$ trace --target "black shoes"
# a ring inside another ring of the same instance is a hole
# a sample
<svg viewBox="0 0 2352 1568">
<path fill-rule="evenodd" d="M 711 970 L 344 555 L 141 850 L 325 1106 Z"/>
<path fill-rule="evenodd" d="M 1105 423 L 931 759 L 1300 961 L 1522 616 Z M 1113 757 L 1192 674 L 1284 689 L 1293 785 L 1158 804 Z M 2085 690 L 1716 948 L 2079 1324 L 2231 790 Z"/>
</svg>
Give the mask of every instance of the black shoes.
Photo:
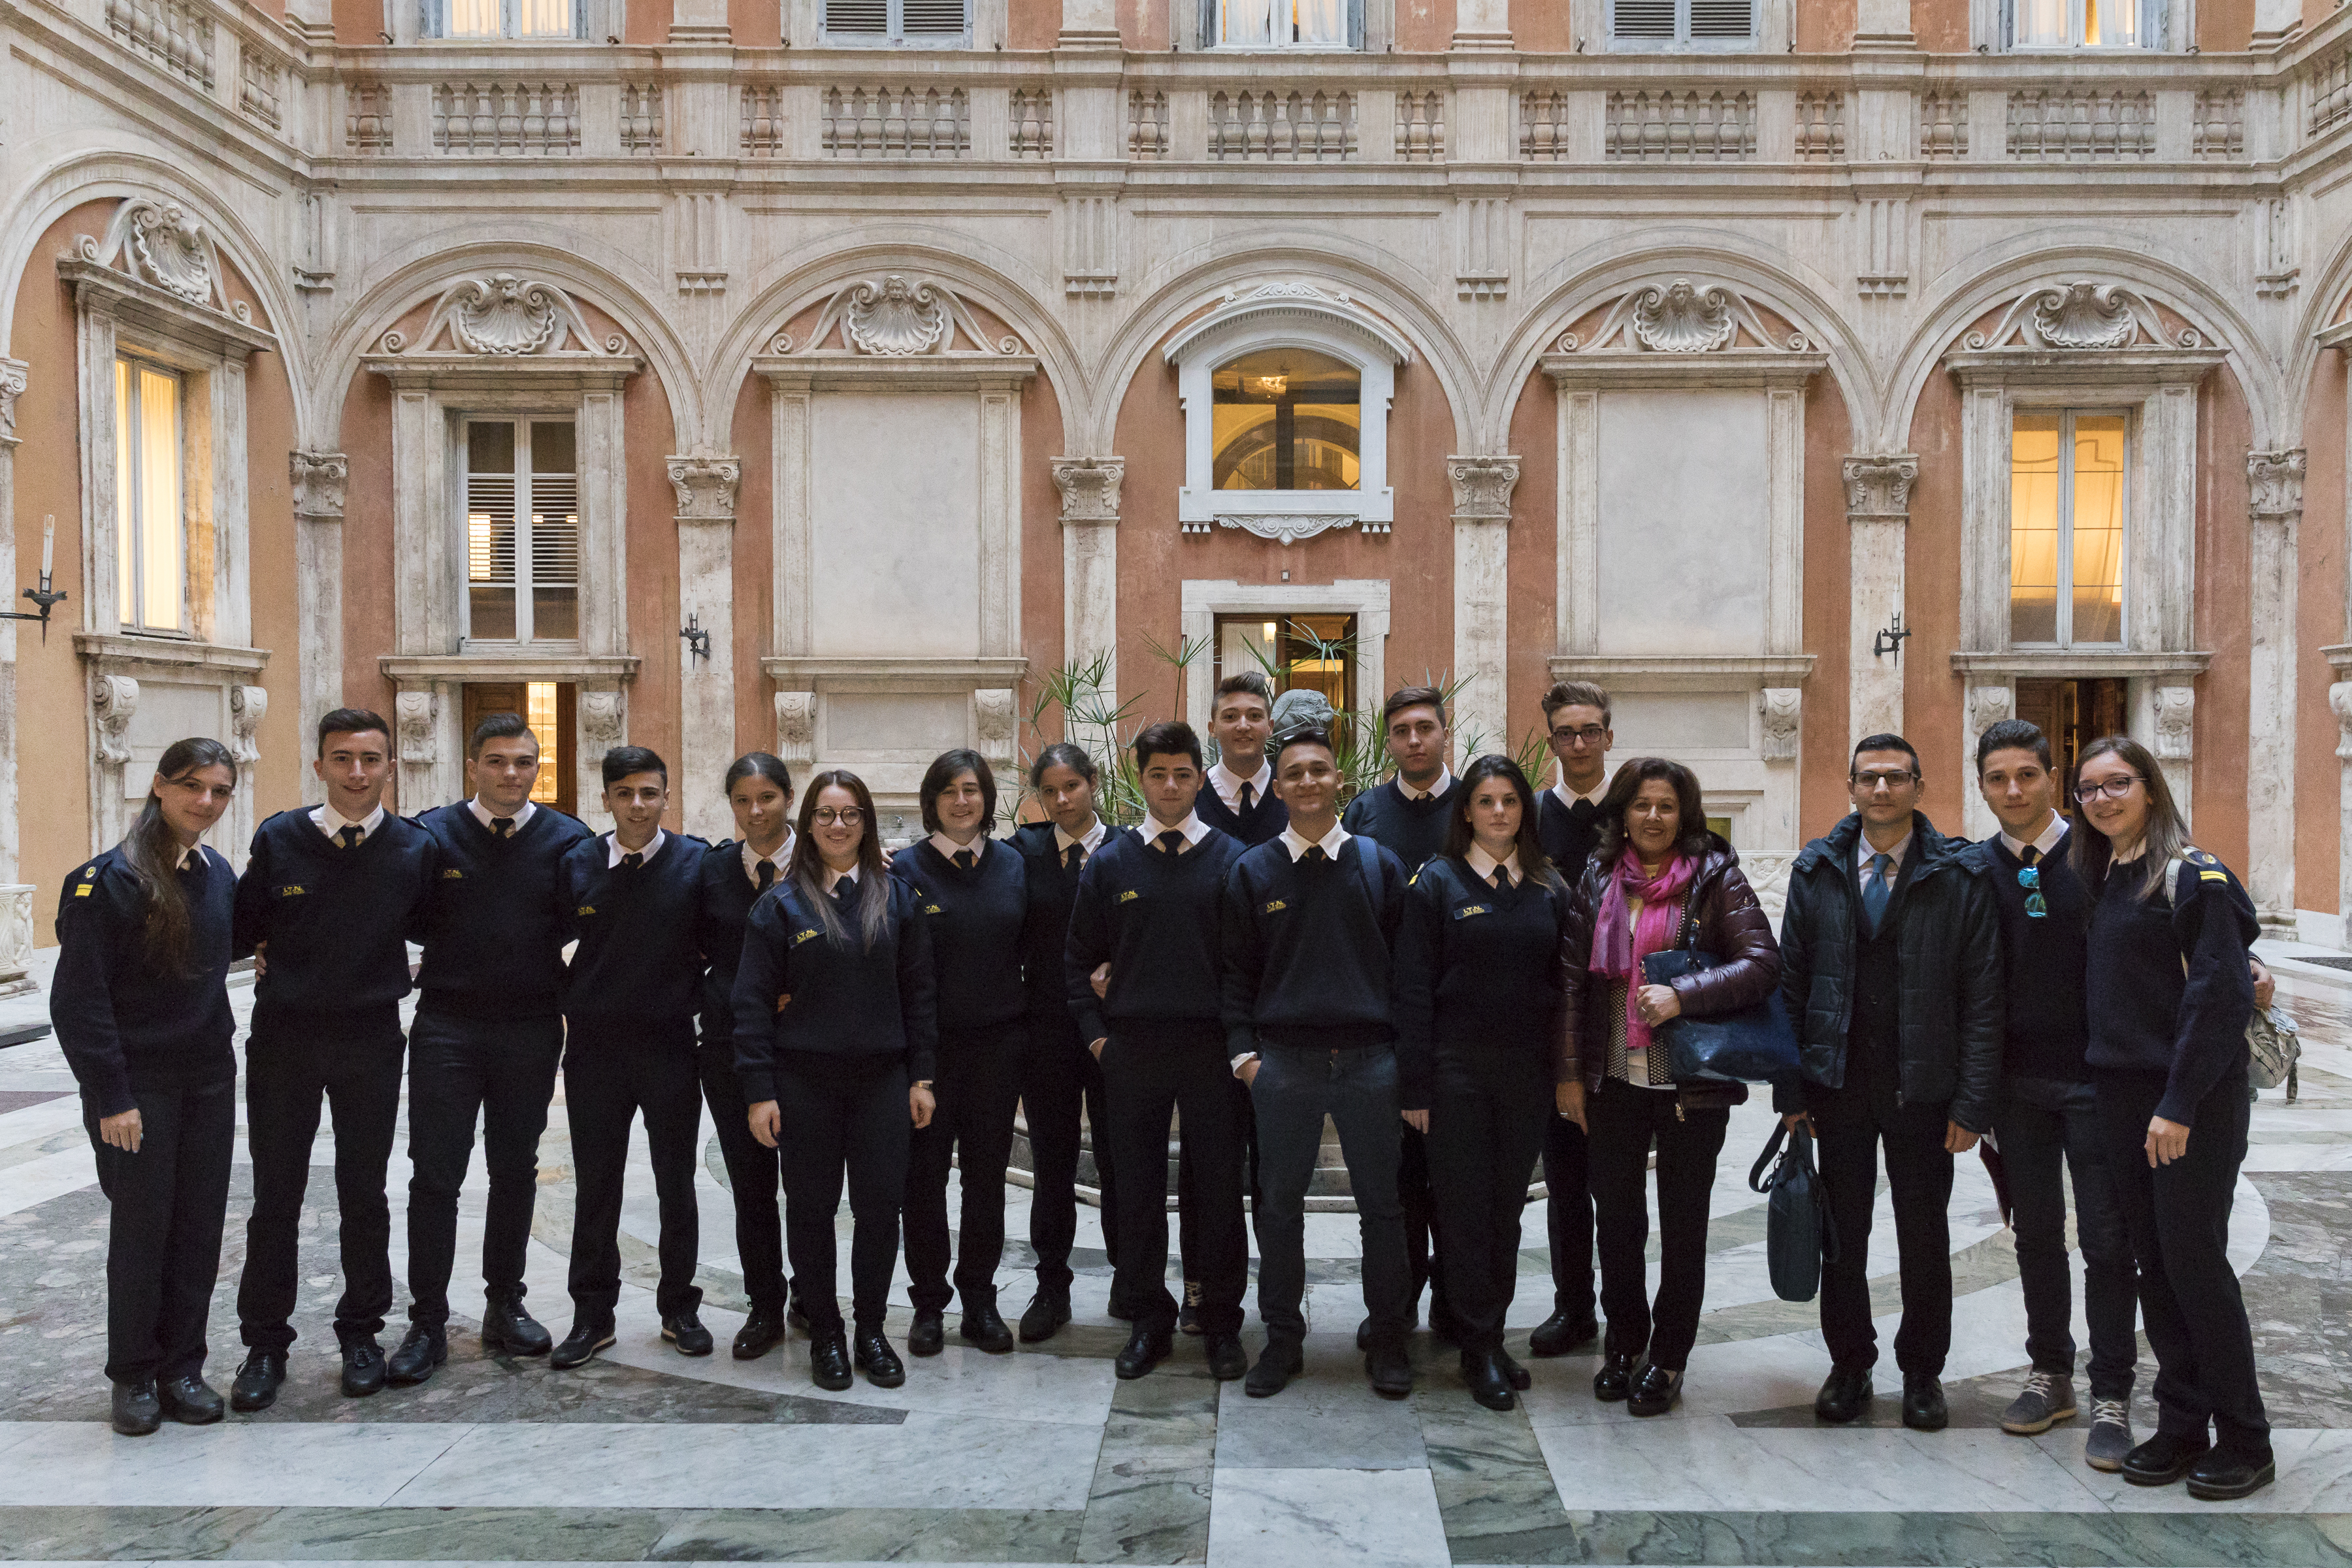
<svg viewBox="0 0 2352 1568">
<path fill-rule="evenodd" d="M 152 1379 L 135 1382 L 113 1384 L 111 1391 L 110 1419 L 113 1430 L 124 1436 L 136 1436 L 150 1435 L 158 1429 L 162 1416 L 155 1384 Z"/>
<path fill-rule="evenodd" d="M 1375 1393 L 1385 1398 L 1402 1399 L 1412 1393 L 1412 1369 L 1404 1347 L 1401 1344 L 1376 1345 L 1366 1353 L 1365 1367 L 1369 1383 Z"/>
<path fill-rule="evenodd" d="M 1653 1364 L 1644 1366 L 1630 1386 L 1626 1398 L 1628 1414 L 1639 1417 L 1664 1415 L 1678 1402 L 1685 1373 L 1680 1370 L 1667 1370 Z"/>
<path fill-rule="evenodd" d="M 162 1414 L 175 1422 L 194 1426 L 209 1425 L 222 1420 L 226 1406 L 220 1394 L 203 1381 L 200 1375 L 192 1373 L 156 1382 L 155 1396 Z"/>
<path fill-rule="evenodd" d="M 757 1359 L 786 1339 L 785 1319 L 783 1313 L 769 1309 L 754 1308 L 732 1341 L 731 1352 L 733 1359 L 746 1361 Z"/>
<path fill-rule="evenodd" d="M 1171 1337 L 1166 1328 L 1150 1328 L 1139 1325 L 1133 1329 L 1129 1339 L 1118 1354 L 1114 1366 L 1115 1375 L 1121 1380 L 1134 1380 L 1145 1376 L 1168 1357 L 1172 1348 Z"/>
<path fill-rule="evenodd" d="M 854 1381 L 846 1339 L 843 1333 L 837 1332 L 815 1338 L 811 1343 L 811 1365 L 813 1378 L 817 1386 L 827 1391 L 839 1392 L 850 1388 Z"/>
<path fill-rule="evenodd" d="M 906 1375 L 904 1365 L 880 1329 L 861 1330 L 855 1336 L 854 1357 L 857 1367 L 865 1373 L 869 1382 L 878 1387 L 896 1388 L 904 1384 Z"/>
<path fill-rule="evenodd" d="M 940 1354 L 944 1344 L 943 1313 L 936 1311 L 916 1313 L 909 1331 L 907 1342 L 908 1352 L 919 1358 Z"/>
<path fill-rule="evenodd" d="M 659 1337 L 672 1342 L 681 1355 L 698 1357 L 711 1354 L 714 1347 L 714 1337 L 692 1310 L 664 1318 Z"/>
<path fill-rule="evenodd" d="M 1594 1341 L 1599 1335 L 1599 1324 L 1590 1313 L 1572 1317 L 1566 1309 L 1556 1311 L 1531 1332 L 1529 1342 L 1530 1352 L 1538 1357 L 1550 1357 L 1569 1353 Z"/>
<path fill-rule="evenodd" d="M 1930 1432 L 1943 1430 L 1948 1423 L 1948 1409 L 1939 1379 L 1932 1375 L 1906 1374 L 1902 1417 L 1905 1426 L 1916 1431 Z"/>
<path fill-rule="evenodd" d="M 550 1357 L 550 1366 L 556 1370 L 571 1370 L 585 1363 L 593 1358 L 597 1352 L 615 1343 L 614 1325 L 610 1319 L 578 1319 L 563 1342 L 555 1347 Z"/>
<path fill-rule="evenodd" d="M 1203 1331 L 1198 1318 L 1198 1309 L 1202 1299 L 1202 1288 L 1198 1282 L 1187 1279 L 1184 1283 L 1177 1326 L 1180 1331 L 1189 1336 L 1198 1336 Z"/>
<path fill-rule="evenodd" d="M 414 1385 L 425 1383 L 447 1358 L 446 1332 L 441 1326 L 418 1323 L 411 1326 L 402 1342 L 386 1362 L 386 1381 L 396 1385 Z"/>
<path fill-rule="evenodd" d="M 1055 1292 L 1040 1288 L 1020 1319 L 1018 1331 L 1020 1342 L 1026 1343 L 1036 1343 L 1050 1339 L 1059 1329 L 1070 1321 L 1072 1314 L 1067 1291 Z"/>
<path fill-rule="evenodd" d="M 2229 1500 L 2243 1498 L 2271 1484 L 2275 1479 L 2275 1465 L 2268 1448 L 2258 1454 L 2240 1454 L 2223 1447 L 2216 1447 L 2189 1468 L 2186 1487 L 2190 1496 L 2200 1500 Z"/>
<path fill-rule="evenodd" d="M 1474 1400 L 1490 1411 L 1508 1411 L 1516 1406 L 1516 1394 L 1496 1353 L 1463 1350 L 1460 1358 L 1460 1368 L 1465 1384 Z"/>
<path fill-rule="evenodd" d="M 520 1357 L 533 1357 L 549 1352 L 553 1342 L 548 1330 L 530 1316 L 516 1297 L 495 1297 L 488 1300 L 482 1322 L 481 1336 L 485 1348 Z"/>
<path fill-rule="evenodd" d="M 1522 1393 L 1531 1388 L 1532 1375 L 1505 1350 L 1498 1347 L 1493 1352 L 1495 1360 L 1503 1372 L 1512 1389 Z"/>
<path fill-rule="evenodd" d="M 341 1381 L 341 1393 L 347 1397 L 367 1397 L 380 1391 L 386 1382 L 386 1363 L 381 1347 L 373 1334 L 353 1336 L 341 1343 L 342 1370 Z"/>
<path fill-rule="evenodd" d="M 2133 1449 L 2123 1461 L 2122 1473 L 2128 1482 L 2147 1488 L 2172 1485 L 2187 1478 L 2199 1464 L 2210 1457 L 2210 1445 L 2201 1433 L 2194 1438 L 2159 1432 Z"/>
<path fill-rule="evenodd" d="M 986 1353 L 996 1354 L 1010 1352 L 1013 1347 L 1014 1341 L 1012 1330 L 1006 1325 L 993 1302 L 966 1310 L 958 1331 L 960 1337 Z"/>
<path fill-rule="evenodd" d="M 1637 1358 L 1631 1353 L 1611 1352 L 1604 1357 L 1603 1363 L 1593 1379 L 1593 1391 L 1596 1400 L 1612 1403 L 1628 1398 L 1637 1364 Z"/>
<path fill-rule="evenodd" d="M 1833 1368 L 1817 1394 L 1814 1409 L 1817 1419 L 1832 1424 L 1850 1423 L 1860 1416 L 1874 1394 L 1869 1368 Z"/>
<path fill-rule="evenodd" d="M 1248 1373 L 1244 1385 L 1244 1393 L 1254 1398 L 1269 1397 L 1281 1392 L 1290 1379 L 1302 1371 L 1303 1360 L 1299 1347 L 1270 1341 Z"/>
<path fill-rule="evenodd" d="M 258 1412 L 272 1406 L 287 1373 L 287 1354 L 283 1351 L 257 1349 L 250 1352 L 233 1380 L 230 1394 L 230 1406 L 240 1413 Z"/>
<path fill-rule="evenodd" d="M 1221 1382 L 1239 1380 L 1244 1376 L 1249 1367 L 1246 1354 L 1237 1333 L 1213 1331 L 1206 1332 L 1204 1345 L 1208 1365 L 1214 1379 Z"/>
</svg>

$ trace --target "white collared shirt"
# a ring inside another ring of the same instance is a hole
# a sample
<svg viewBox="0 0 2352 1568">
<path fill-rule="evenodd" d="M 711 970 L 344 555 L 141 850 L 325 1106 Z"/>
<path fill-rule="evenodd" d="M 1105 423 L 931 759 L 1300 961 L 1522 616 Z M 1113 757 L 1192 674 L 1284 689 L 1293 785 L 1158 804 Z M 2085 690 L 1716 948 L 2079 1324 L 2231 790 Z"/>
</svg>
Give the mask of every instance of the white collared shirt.
<svg viewBox="0 0 2352 1568">
<path fill-rule="evenodd" d="M 654 836 L 639 853 L 643 856 L 640 865 L 650 864 L 659 853 L 667 841 L 667 834 L 657 826 Z M 630 853 L 618 839 L 616 832 L 608 836 L 608 869 L 619 868 L 624 858 Z"/>
<path fill-rule="evenodd" d="M 343 817 L 330 805 L 323 804 L 310 810 L 310 818 L 328 838 L 340 841 L 339 836 L 346 826 L 357 826 L 361 831 L 361 843 L 373 836 L 383 823 L 385 814 L 380 803 L 364 818 L 355 820 Z"/>
<path fill-rule="evenodd" d="M 1482 847 L 1474 842 L 1464 858 L 1470 869 L 1482 879 L 1491 882 L 1495 869 L 1499 865 L 1507 868 L 1514 886 L 1523 879 L 1517 852 L 1515 847 L 1507 858 L 1497 861 Z"/>
<path fill-rule="evenodd" d="M 1273 776 L 1272 763 L 1263 762 L 1255 773 L 1246 778 L 1233 773 L 1222 760 L 1209 770 L 1209 783 L 1219 799 L 1230 809 L 1239 812 L 1241 792 L 1244 783 L 1251 787 L 1253 806 L 1262 803 L 1270 792 Z"/>
<path fill-rule="evenodd" d="M 1177 831 L 1184 835 L 1184 841 L 1175 852 L 1180 855 L 1197 846 L 1213 830 L 1193 812 L 1172 828 L 1150 816 L 1136 830 L 1152 848 L 1160 849 L 1159 837 L 1168 831 Z"/>
<path fill-rule="evenodd" d="M 2013 857 L 2022 859 L 2024 851 L 2029 847 L 2038 849 L 2044 859 L 2053 853 L 2063 839 L 2067 831 L 2067 820 L 2063 816 L 2053 812 L 2050 822 L 2041 836 L 2030 846 L 2003 830 L 2000 835 L 2002 844 Z"/>
<path fill-rule="evenodd" d="M 1902 840 L 1885 851 L 1879 851 L 1872 846 L 1866 835 L 1859 837 L 1855 864 L 1858 872 L 1867 872 L 1876 854 L 1885 853 L 1891 860 L 1886 874 L 1889 889 L 1900 874 L 1903 864 L 1916 835 L 1907 831 Z"/>
<path fill-rule="evenodd" d="M 756 886 L 759 880 L 758 867 L 764 862 L 773 866 L 777 881 L 782 880 L 787 873 L 794 841 L 794 835 L 789 827 L 782 842 L 772 856 L 760 857 L 746 839 L 740 847 L 740 857 L 746 877 Z"/>
<path fill-rule="evenodd" d="M 1354 837 L 1336 823 L 1321 840 L 1316 841 L 1306 839 L 1291 826 L 1286 826 L 1278 837 L 1295 864 L 1301 858 L 1308 848 L 1318 843 L 1327 858 L 1336 860 L 1346 842 Z"/>
<path fill-rule="evenodd" d="M 1409 800 L 1423 800 L 1444 795 L 1453 784 L 1454 781 L 1449 768 L 1442 768 L 1438 779 L 1431 788 L 1421 789 L 1409 783 L 1400 772 L 1394 778 L 1401 795 Z"/>
<path fill-rule="evenodd" d="M 1082 848 L 1081 860 L 1090 858 L 1101 846 L 1107 835 L 1107 825 L 1097 816 L 1091 818 L 1090 826 L 1085 834 L 1073 837 L 1057 824 L 1053 827 L 1057 859 L 1066 858 L 1069 848 L 1075 844 Z"/>
<path fill-rule="evenodd" d="M 824 889 L 828 895 L 832 894 L 842 880 L 845 879 L 855 882 L 860 881 L 859 868 L 854 865 L 845 870 L 837 870 L 829 867 L 824 869 Z"/>
<path fill-rule="evenodd" d="M 468 806 L 481 826 L 494 832 L 495 814 L 484 805 L 479 797 L 476 796 L 468 802 Z M 511 818 L 515 832 L 520 833 L 532 818 L 538 809 L 533 802 L 526 800 Z"/>
<path fill-rule="evenodd" d="M 932 847 L 952 865 L 957 853 L 968 851 L 973 855 L 975 866 L 983 859 L 990 841 L 986 834 L 978 834 L 967 844 L 959 844 L 943 832 L 930 834 L 929 840 Z"/>
<path fill-rule="evenodd" d="M 1607 776 L 1589 793 L 1581 793 L 1571 790 L 1562 774 L 1550 788 L 1550 792 L 1563 806 L 1572 808 L 1578 800 L 1589 801 L 1598 811 L 1606 795 L 1608 784 Z"/>
</svg>

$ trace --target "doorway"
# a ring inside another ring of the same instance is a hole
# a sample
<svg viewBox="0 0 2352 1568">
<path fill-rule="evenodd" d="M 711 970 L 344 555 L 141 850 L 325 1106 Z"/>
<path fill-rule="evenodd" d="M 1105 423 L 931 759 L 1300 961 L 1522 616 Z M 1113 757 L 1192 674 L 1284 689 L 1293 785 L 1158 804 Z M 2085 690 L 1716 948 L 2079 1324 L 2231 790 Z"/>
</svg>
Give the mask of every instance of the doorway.
<svg viewBox="0 0 2352 1568">
<path fill-rule="evenodd" d="M 464 685 L 463 743 L 469 743 L 476 726 L 489 714 L 510 711 L 521 714 L 541 743 L 541 765 L 530 798 L 535 802 L 576 816 L 576 773 L 569 742 L 575 731 L 577 685 L 566 682 L 479 682 Z"/>
<path fill-rule="evenodd" d="M 1347 713 L 1356 707 L 1358 617 L 1345 614 L 1303 614 L 1286 617 L 1237 614 L 1214 617 L 1213 683 L 1234 674 L 1255 669 L 1267 673 L 1277 696 L 1286 691 L 1303 689 L 1319 690 L 1337 712 Z"/>
<path fill-rule="evenodd" d="M 2018 717 L 2039 727 L 2051 742 L 2053 770 L 2061 784 L 2060 807 L 2071 816 L 2075 810 L 2074 790 L 2083 748 L 2100 737 L 2127 733 L 2127 681 L 2120 679 L 2021 679 L 2015 683 L 2015 710 Z"/>
</svg>

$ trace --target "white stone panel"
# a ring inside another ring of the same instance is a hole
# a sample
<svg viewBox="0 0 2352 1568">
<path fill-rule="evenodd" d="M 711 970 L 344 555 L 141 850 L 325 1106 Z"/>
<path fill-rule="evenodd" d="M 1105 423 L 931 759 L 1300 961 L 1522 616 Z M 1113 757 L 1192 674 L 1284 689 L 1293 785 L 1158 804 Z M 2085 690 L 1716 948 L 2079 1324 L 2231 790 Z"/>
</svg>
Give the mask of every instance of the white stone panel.
<svg viewBox="0 0 2352 1568">
<path fill-rule="evenodd" d="M 980 643 L 980 407 L 970 394 L 824 392 L 813 398 L 811 651 L 823 655 L 968 656 Z"/>
<path fill-rule="evenodd" d="M 1767 397 L 1761 390 L 1611 390 L 1599 398 L 1599 608 L 1601 651 L 1610 654 L 1754 653 L 1765 647 L 1769 500 Z"/>
<path fill-rule="evenodd" d="M 1612 721 L 1621 757 L 1651 753 L 1678 758 L 1697 752 L 1729 752 L 1746 754 L 1751 744 L 1750 716 L 1756 707 L 1753 693 L 1742 689 L 1696 692 L 1641 692 L 1612 696 Z"/>
</svg>

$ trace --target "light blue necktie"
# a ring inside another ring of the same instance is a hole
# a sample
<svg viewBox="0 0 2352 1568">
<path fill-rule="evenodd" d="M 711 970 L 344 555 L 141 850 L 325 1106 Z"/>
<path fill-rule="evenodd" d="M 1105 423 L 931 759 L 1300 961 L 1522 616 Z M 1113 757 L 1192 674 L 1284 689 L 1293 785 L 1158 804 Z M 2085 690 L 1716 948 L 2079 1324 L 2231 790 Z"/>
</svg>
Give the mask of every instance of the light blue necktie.
<svg viewBox="0 0 2352 1568">
<path fill-rule="evenodd" d="M 1863 904 L 1871 934 L 1875 935 L 1880 926 L 1891 898 L 1891 856 L 1881 851 L 1874 855 L 1869 864 L 1871 873 L 1863 889 Z"/>
</svg>

